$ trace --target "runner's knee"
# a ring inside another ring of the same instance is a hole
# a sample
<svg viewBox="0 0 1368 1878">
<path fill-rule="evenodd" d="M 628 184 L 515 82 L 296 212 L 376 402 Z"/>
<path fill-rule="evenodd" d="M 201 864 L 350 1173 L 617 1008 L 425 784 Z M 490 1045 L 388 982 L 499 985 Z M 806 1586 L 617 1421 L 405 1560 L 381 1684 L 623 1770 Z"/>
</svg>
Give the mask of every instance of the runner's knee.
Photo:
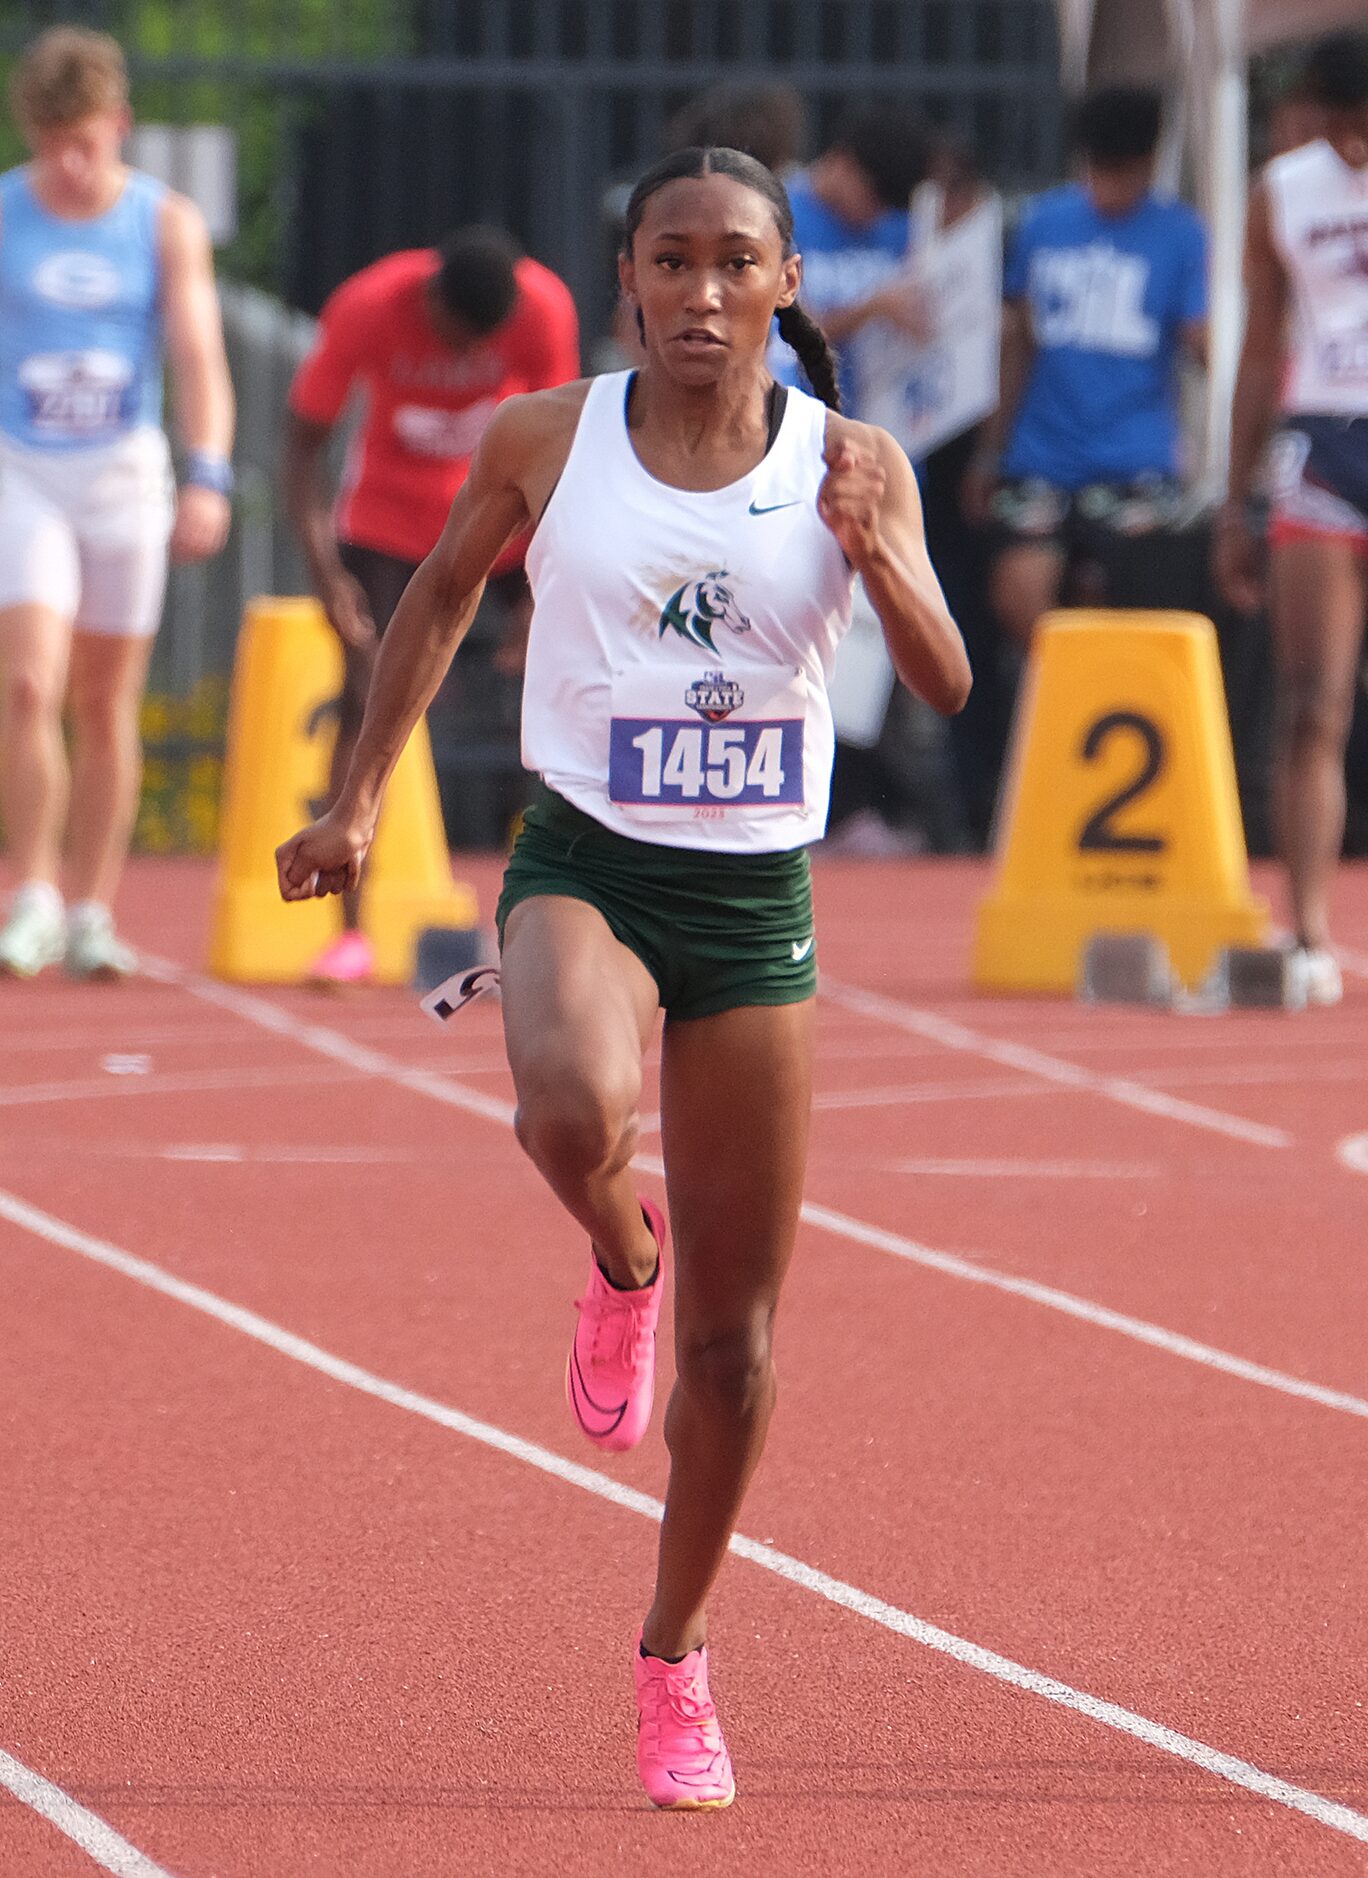
<svg viewBox="0 0 1368 1878">
<path fill-rule="evenodd" d="M 62 689 L 57 675 L 31 666 L 21 666 L 6 675 L 0 697 L 6 722 L 15 727 L 24 727 L 39 721 L 56 717 L 62 705 Z"/>
<path fill-rule="evenodd" d="M 111 749 L 124 747 L 137 736 L 141 699 L 118 688 L 78 684 L 72 686 L 70 697 L 71 718 L 76 735 L 86 746 Z"/>
<path fill-rule="evenodd" d="M 745 1419 L 764 1404 L 773 1386 L 772 1337 L 772 1313 L 767 1313 L 743 1325 L 711 1330 L 681 1328 L 677 1334 L 677 1375 L 682 1390 L 692 1399 L 734 1419 Z"/>
<path fill-rule="evenodd" d="M 545 1172 L 566 1179 L 585 1179 L 628 1161 L 636 1146 L 638 1085 L 603 1073 L 590 1075 L 568 1071 L 555 1072 L 549 1068 L 521 1081 L 515 1126 L 518 1139 L 535 1164 Z"/>
<path fill-rule="evenodd" d="M 1280 689 L 1278 715 L 1280 739 L 1285 749 L 1294 754 L 1317 749 L 1342 750 L 1347 742 L 1354 708 L 1353 686 L 1337 683 L 1316 671 L 1284 681 Z"/>
</svg>

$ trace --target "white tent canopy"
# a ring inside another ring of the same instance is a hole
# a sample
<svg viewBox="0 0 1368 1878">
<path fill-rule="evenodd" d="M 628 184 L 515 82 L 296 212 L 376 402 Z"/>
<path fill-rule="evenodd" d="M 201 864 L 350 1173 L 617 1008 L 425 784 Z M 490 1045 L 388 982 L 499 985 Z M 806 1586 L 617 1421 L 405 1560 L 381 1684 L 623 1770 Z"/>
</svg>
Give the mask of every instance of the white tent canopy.
<svg viewBox="0 0 1368 1878">
<path fill-rule="evenodd" d="M 1224 483 L 1228 445 L 1228 419 L 1243 318 L 1240 278 L 1247 169 L 1247 60 L 1249 53 L 1345 26 L 1364 24 L 1364 0 L 1056 0 L 1063 78 L 1068 89 L 1081 89 L 1086 83 L 1164 81 L 1169 87 L 1193 172 L 1198 203 L 1208 221 L 1212 240 L 1211 342 L 1205 480 L 1213 490 Z"/>
</svg>

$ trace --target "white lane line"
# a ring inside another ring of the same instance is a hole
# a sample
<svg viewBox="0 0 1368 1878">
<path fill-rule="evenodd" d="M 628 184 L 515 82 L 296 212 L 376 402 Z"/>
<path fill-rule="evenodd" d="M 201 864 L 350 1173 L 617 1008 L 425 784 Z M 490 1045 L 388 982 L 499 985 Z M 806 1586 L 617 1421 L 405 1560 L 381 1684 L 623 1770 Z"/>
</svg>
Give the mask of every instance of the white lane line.
<svg viewBox="0 0 1368 1878">
<path fill-rule="evenodd" d="M 1058 1096 L 1072 1092 L 1056 1082 L 1046 1083 L 1020 1075 L 1015 1078 L 931 1081 L 818 1092 L 813 1099 L 814 1112 L 833 1112 L 916 1103 L 952 1103 L 957 1101 L 1019 1099 Z M 1365 1076 L 1362 1057 L 1299 1067 L 1289 1062 L 1225 1066 L 1179 1065 L 1133 1071 L 1131 1081 L 1144 1088 L 1184 1087 L 1358 1082 Z M 642 1134 L 659 1133 L 659 1114 L 646 1113 L 639 1119 Z"/>
<path fill-rule="evenodd" d="M 729 1547 L 735 1554 L 824 1600 L 992 1678 L 1084 1716 L 1352 1838 L 1368 1843 L 1368 1817 L 1324 1796 L 1296 1786 L 1252 1764 L 1109 1701 L 1076 1688 L 947 1631 L 773 1547 L 736 1534 Z M 16 1226 L 202 1313 L 288 1358 L 371 1397 L 414 1414 L 626 1510 L 658 1522 L 664 1512 L 661 1502 L 543 1447 L 378 1376 L 205 1289 L 189 1283 L 0 1189 L 0 1215 Z"/>
<path fill-rule="evenodd" d="M 1027 1046 L 989 1036 L 929 1011 L 831 979 L 823 972 L 818 991 L 840 1007 L 935 1040 L 951 1050 L 968 1053 L 1079 1092 L 1098 1095 L 1119 1105 L 1263 1147 L 1291 1147 L 1293 1138 L 1283 1130 L 1170 1096 L 1127 1078 L 1102 1074 Z"/>
<path fill-rule="evenodd" d="M 972 1282 L 1023 1299 L 1251 1383 L 1368 1419 L 1368 1402 L 1283 1373 L 1069 1293 L 951 1255 L 812 1202 L 804 1202 L 800 1216 L 805 1223 L 836 1236 L 951 1277 Z M 161 976 L 184 990 L 346 1064 L 452 1106 L 512 1127 L 514 1107 L 424 1072 L 414 1071 L 337 1033 L 302 1023 L 284 1008 L 230 986 L 202 978 L 169 961 L 150 961 L 142 954 L 145 967 L 154 963 Z M 632 1165 L 663 1177 L 664 1165 L 658 1157 L 639 1152 Z"/>
<path fill-rule="evenodd" d="M 801 1208 L 804 1222 L 912 1263 L 1036 1303 L 1169 1354 L 1277 1392 L 1368 1420 L 1368 1400 L 1298 1378 L 1036 1281 L 1006 1274 L 956 1255 L 946 1253 L 860 1221 L 835 1210 L 809 1202 Z"/>
<path fill-rule="evenodd" d="M 27 1107 L 35 1104 L 306 1085 L 344 1080 L 295 1065 L 258 1069 L 233 1069 L 137 1074 L 105 1074 L 95 1078 L 34 1084 L 0 1086 L 0 1107 Z"/>
<path fill-rule="evenodd" d="M 149 1027 L 125 1022 L 120 1025 L 92 1023 L 88 1028 L 62 1028 L 8 1033 L 4 1040 L 7 1051 L 49 1054 L 71 1050 L 111 1049 L 118 1046 L 141 1050 L 164 1045 L 197 1047 L 232 1042 L 234 1032 L 228 1024 L 187 1023 L 179 1027 Z M 101 1035 L 106 1027 L 110 1034 Z"/>
<path fill-rule="evenodd" d="M 513 1104 L 466 1089 L 433 1072 L 411 1068 L 336 1031 L 299 1020 L 290 1011 L 266 999 L 188 971 L 171 961 L 140 953 L 140 962 L 148 975 L 176 985 L 201 1000 L 230 1011 L 268 1031 L 287 1038 L 364 1075 L 380 1077 L 406 1089 L 489 1120 L 511 1126 L 516 1113 Z"/>
<path fill-rule="evenodd" d="M 1161 1176 L 1164 1170 L 1154 1163 L 1114 1163 L 1071 1160 L 985 1159 L 946 1159 L 927 1158 L 894 1160 L 877 1163 L 879 1171 L 911 1175 L 962 1177 L 975 1179 L 990 1178 L 1069 1179 L 1153 1179 Z"/>
<path fill-rule="evenodd" d="M 170 1878 L 170 1874 L 118 1834 L 113 1828 L 58 1787 L 0 1749 L 0 1784 L 84 1851 L 103 1870 L 120 1878 Z"/>
<path fill-rule="evenodd" d="M 1354 1172 L 1368 1174 L 1368 1132 L 1347 1137 L 1339 1143 L 1336 1149 L 1336 1157 L 1345 1167 Z"/>
<path fill-rule="evenodd" d="M 851 1109 L 885 1106 L 899 1106 L 905 1103 L 929 1103 L 1000 1099 L 1035 1099 L 1056 1095 L 1058 1090 L 1018 1075 L 1014 1078 L 921 1082 L 814 1093 L 812 1104 L 814 1112 L 835 1112 Z M 639 1131 L 644 1135 L 659 1134 L 661 1125 L 659 1112 L 645 1112 L 639 1118 Z"/>
</svg>

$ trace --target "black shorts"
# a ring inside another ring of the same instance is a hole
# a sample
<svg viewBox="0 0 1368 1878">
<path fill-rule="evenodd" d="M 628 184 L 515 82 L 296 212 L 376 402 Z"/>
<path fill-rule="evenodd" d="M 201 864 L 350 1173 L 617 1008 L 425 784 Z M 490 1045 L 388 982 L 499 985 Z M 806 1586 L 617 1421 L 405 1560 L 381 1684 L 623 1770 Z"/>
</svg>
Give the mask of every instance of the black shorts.
<svg viewBox="0 0 1368 1878">
<path fill-rule="evenodd" d="M 1368 553 L 1368 415 L 1356 418 L 1312 414 L 1287 417 L 1271 452 L 1272 511 L 1270 537 L 1274 544 L 1300 539 L 1340 540 L 1348 543 L 1361 553 Z"/>
<path fill-rule="evenodd" d="M 1121 482 L 1095 482 L 1071 490 L 1037 477 L 1005 478 L 997 484 L 989 508 L 1000 547 L 1031 545 L 1051 547 L 1070 557 L 1105 559 L 1107 550 L 1119 539 L 1149 535 L 1175 527 L 1180 519 L 1185 492 L 1176 477 L 1154 473 Z"/>
<path fill-rule="evenodd" d="M 361 586 L 378 636 L 383 637 L 403 593 L 419 564 L 345 539 L 337 544 L 342 565 Z M 470 643 L 495 642 L 502 636 L 509 608 L 526 593 L 526 576 L 521 566 L 491 577 L 469 634 Z M 344 678 L 340 709 L 343 734 L 355 737 L 363 717 L 372 661 L 344 643 Z"/>
</svg>

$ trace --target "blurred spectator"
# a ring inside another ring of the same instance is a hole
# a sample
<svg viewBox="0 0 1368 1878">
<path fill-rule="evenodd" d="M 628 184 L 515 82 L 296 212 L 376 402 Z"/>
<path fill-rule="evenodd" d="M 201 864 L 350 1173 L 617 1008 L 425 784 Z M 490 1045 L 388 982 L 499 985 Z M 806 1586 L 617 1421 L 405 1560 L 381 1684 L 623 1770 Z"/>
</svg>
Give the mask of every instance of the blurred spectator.
<svg viewBox="0 0 1368 1878">
<path fill-rule="evenodd" d="M 579 374 L 578 321 L 569 291 L 556 275 L 528 257 L 500 229 L 468 228 L 448 236 L 438 249 L 409 250 L 387 256 L 341 284 L 322 310 L 315 346 L 300 368 L 291 390 L 282 466 L 286 507 L 309 564 L 312 582 L 343 648 L 345 667 L 330 793 L 344 777 L 362 717 L 376 646 L 410 577 L 436 542 L 486 424 L 504 398 L 564 383 Z M 510 639 L 525 638 L 528 611 L 522 540 L 511 543 L 496 563 L 469 640 L 477 647 L 496 624 Z M 365 981 L 373 971 L 372 949 L 360 928 L 360 896 L 344 896 L 344 931 L 316 963 L 311 976 L 321 985 Z M 341 498 L 333 515 L 322 470 L 328 441 L 355 393 L 365 394 L 364 416 L 351 444 Z"/>
<path fill-rule="evenodd" d="M 1208 251 L 1202 222 L 1187 205 L 1151 193 L 1161 114 L 1157 92 L 1118 86 L 1090 94 L 1077 108 L 1073 131 L 1083 162 L 1083 180 L 1048 192 L 1029 208 L 1010 245 L 1006 267 L 1000 404 L 964 483 L 966 512 L 993 521 L 1001 543 L 990 581 L 999 622 L 1018 643 L 1026 643 L 1038 617 L 1059 601 L 1067 571 L 1082 567 L 1095 584 L 1087 597 L 1134 605 L 1163 603 L 1164 557 L 1154 555 L 1154 543 L 1177 519 L 1180 503 L 1179 365 L 1184 351 L 1205 362 Z"/>
<path fill-rule="evenodd" d="M 802 304 L 822 326 L 838 353 L 843 407 L 858 418 L 855 366 L 859 334 L 874 320 L 888 320 L 921 337 L 925 328 L 914 296 L 891 280 L 904 267 L 912 243 L 909 210 L 912 194 L 931 172 L 934 136 L 918 113 L 896 103 L 878 103 L 850 109 L 840 120 L 822 154 L 787 184 L 793 209 L 796 245 L 803 258 Z"/>
<path fill-rule="evenodd" d="M 1219 519 L 1214 553 L 1218 578 L 1233 603 L 1251 610 L 1261 602 L 1260 547 L 1247 512 L 1267 437 L 1279 410 L 1283 421 L 1273 460 L 1270 589 L 1277 692 L 1273 792 L 1280 851 L 1287 867 L 1295 964 L 1310 1002 L 1332 1004 L 1341 996 L 1340 972 L 1329 939 L 1329 896 L 1345 826 L 1345 757 L 1359 676 L 1368 593 L 1368 111 L 1368 37 L 1339 33 L 1319 43 L 1308 60 L 1305 91 L 1321 113 L 1323 135 L 1270 162 L 1251 197 L 1246 244 L 1247 324 L 1233 407 L 1229 496 Z"/>
<path fill-rule="evenodd" d="M 687 101 L 668 119 L 663 140 L 663 154 L 698 145 L 734 148 L 752 155 L 784 180 L 801 159 L 805 147 L 806 115 L 802 98 L 793 87 L 780 83 L 764 84 L 724 84 L 715 86 Z"/>
<path fill-rule="evenodd" d="M 930 173 L 934 144 L 930 129 L 916 112 L 896 102 L 879 102 L 850 108 L 841 117 L 819 157 L 788 181 L 797 248 L 803 259 L 802 305 L 818 320 L 836 350 L 843 409 L 859 418 L 859 336 L 876 321 L 889 320 L 921 338 L 925 330 L 916 296 L 893 278 L 904 269 L 913 240 L 910 198 Z M 944 730 L 937 724 L 927 750 L 916 727 L 903 722 L 901 704 L 895 701 L 873 746 L 839 735 L 832 789 L 831 850 L 876 855 L 901 853 L 910 843 L 889 821 L 919 793 L 944 801 L 944 790 L 917 788 L 928 759 L 936 763 L 944 752 Z M 800 375 L 790 352 L 777 341 L 770 362 L 776 374 L 795 383 Z M 853 644 L 843 656 L 847 674 L 856 655 Z"/>
<path fill-rule="evenodd" d="M 200 561 L 220 551 L 230 531 L 234 408 L 205 219 L 193 202 L 121 160 L 131 123 L 125 54 L 111 37 L 79 27 L 55 26 L 38 36 L 17 59 L 10 80 L 15 119 L 32 159 L 0 177 L 0 799 L 17 892 L 0 932 L 0 974 L 28 978 L 62 959 L 69 975 L 114 980 L 136 972 L 137 956 L 115 933 L 112 908 L 134 825 L 142 766 L 140 710 L 166 577 L 167 560 Z M 184 461 L 173 509 L 170 453 L 161 425 L 164 356 Z M 64 734 L 64 707 L 72 722 L 71 758 Z M 58 889 L 64 859 L 69 906 Z"/>
<path fill-rule="evenodd" d="M 966 708 L 944 725 L 953 774 L 954 799 L 941 813 L 938 824 L 918 805 L 934 847 L 987 844 L 1011 717 L 1015 670 L 1003 668 L 1000 636 L 989 605 L 984 531 L 966 518 L 959 496 L 965 475 L 981 444 L 985 427 L 980 423 L 939 445 L 917 466 L 927 544 L 949 605 L 959 625 L 975 678 Z M 949 230 L 981 204 L 989 193 L 969 149 L 949 136 L 940 141 L 932 156 L 931 179 L 942 191 L 940 224 Z M 985 319 L 996 316 L 995 307 L 983 309 Z"/>
<path fill-rule="evenodd" d="M 1324 112 L 1318 100 L 1309 89 L 1303 75 L 1282 91 L 1275 100 L 1269 114 L 1266 135 L 1268 161 L 1314 140 L 1324 133 Z"/>
</svg>

